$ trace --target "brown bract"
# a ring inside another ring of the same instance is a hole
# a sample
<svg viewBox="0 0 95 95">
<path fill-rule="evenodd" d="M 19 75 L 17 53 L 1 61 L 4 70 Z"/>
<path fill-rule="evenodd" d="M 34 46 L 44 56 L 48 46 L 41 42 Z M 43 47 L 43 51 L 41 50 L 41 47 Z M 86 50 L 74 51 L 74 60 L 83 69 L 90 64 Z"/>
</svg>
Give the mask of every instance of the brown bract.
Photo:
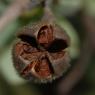
<svg viewBox="0 0 95 95">
<path fill-rule="evenodd" d="M 70 66 L 69 61 L 70 60 L 69 55 L 68 49 L 69 45 L 70 44 L 68 35 L 65 32 L 61 27 L 54 23 L 46 21 L 41 21 L 34 24 L 26 26 L 21 30 L 17 36 L 20 40 L 14 45 L 13 52 L 13 57 L 14 65 L 17 70 L 22 77 L 28 80 L 30 80 L 40 82 L 47 82 L 59 77 L 65 72 L 66 72 L 69 66 Z"/>
</svg>

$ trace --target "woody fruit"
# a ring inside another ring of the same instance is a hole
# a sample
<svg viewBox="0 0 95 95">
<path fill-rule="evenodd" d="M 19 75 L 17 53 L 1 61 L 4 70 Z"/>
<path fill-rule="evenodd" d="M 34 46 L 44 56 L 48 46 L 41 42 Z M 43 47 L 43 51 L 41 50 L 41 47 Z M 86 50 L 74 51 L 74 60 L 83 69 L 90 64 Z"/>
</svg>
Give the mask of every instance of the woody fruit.
<svg viewBox="0 0 95 95">
<path fill-rule="evenodd" d="M 18 39 L 19 39 L 15 44 L 13 47 L 13 52 L 12 50 L 14 65 L 20 76 L 28 80 L 30 80 L 36 82 L 48 82 L 60 77 L 61 76 L 67 71 L 70 65 L 69 62 L 70 60 L 68 48 L 70 44 L 70 41 L 68 36 L 64 30 L 58 25 L 57 25 L 55 21 L 48 20 L 42 19 L 42 20 L 24 27 L 17 35 Z"/>
</svg>

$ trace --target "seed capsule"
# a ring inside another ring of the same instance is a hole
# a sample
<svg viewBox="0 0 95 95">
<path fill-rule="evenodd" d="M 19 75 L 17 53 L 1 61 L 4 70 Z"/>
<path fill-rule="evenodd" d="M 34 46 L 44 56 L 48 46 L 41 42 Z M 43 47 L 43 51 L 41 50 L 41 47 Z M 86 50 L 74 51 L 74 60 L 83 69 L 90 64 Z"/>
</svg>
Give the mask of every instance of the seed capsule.
<svg viewBox="0 0 95 95">
<path fill-rule="evenodd" d="M 17 36 L 20 40 L 14 45 L 13 50 L 13 57 L 14 65 L 19 74 L 19 75 L 28 80 L 34 81 L 37 82 L 47 82 L 52 81 L 52 80 L 60 77 L 63 73 L 67 71 L 68 67 L 70 66 L 69 61 L 70 61 L 68 49 L 69 45 L 70 44 L 68 35 L 65 32 L 59 25 L 57 25 L 55 21 L 48 20 L 42 19 L 42 20 L 31 25 L 26 26 L 21 30 Z"/>
</svg>

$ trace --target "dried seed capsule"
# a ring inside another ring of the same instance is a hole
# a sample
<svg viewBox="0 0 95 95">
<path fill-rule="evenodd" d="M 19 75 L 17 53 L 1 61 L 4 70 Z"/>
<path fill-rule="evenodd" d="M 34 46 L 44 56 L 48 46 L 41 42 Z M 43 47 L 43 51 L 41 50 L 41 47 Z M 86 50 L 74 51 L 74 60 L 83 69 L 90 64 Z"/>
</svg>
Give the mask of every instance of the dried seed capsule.
<svg viewBox="0 0 95 95">
<path fill-rule="evenodd" d="M 70 58 L 69 57 L 69 53 L 67 48 L 69 47 L 70 41 L 69 43 L 69 38 L 67 34 L 65 32 L 61 27 L 57 25 L 55 21 L 48 20 L 42 19 L 42 20 L 31 25 L 25 26 L 17 36 L 20 40 L 14 45 L 13 50 L 13 57 L 14 65 L 20 75 L 24 78 L 28 80 L 30 80 L 40 82 L 47 82 L 59 77 L 67 70 L 70 65 L 69 62 Z"/>
</svg>

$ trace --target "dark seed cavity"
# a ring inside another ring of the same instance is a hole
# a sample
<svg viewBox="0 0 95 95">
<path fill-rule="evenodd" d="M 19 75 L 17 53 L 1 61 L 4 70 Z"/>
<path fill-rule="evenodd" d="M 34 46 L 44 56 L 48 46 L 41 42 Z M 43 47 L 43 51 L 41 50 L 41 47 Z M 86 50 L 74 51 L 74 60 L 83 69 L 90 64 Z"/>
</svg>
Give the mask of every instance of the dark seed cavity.
<svg viewBox="0 0 95 95">
<path fill-rule="evenodd" d="M 61 51 L 67 48 L 68 46 L 66 41 L 62 39 L 55 39 L 49 47 L 48 50 L 49 52 L 53 53 Z"/>
</svg>

